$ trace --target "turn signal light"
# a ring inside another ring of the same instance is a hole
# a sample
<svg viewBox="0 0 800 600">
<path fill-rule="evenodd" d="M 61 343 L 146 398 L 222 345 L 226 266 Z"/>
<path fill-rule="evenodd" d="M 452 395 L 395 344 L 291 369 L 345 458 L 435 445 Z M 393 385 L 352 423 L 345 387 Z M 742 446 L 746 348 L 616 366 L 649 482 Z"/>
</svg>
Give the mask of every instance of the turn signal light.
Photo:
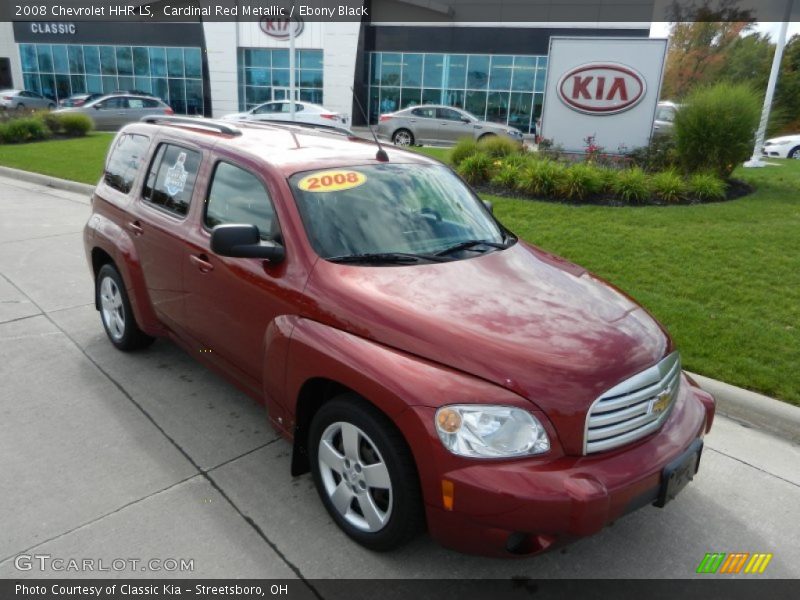
<svg viewBox="0 0 800 600">
<path fill-rule="evenodd" d="M 453 511 L 454 501 L 454 483 L 451 481 L 442 479 L 443 508 L 448 511 Z"/>
</svg>

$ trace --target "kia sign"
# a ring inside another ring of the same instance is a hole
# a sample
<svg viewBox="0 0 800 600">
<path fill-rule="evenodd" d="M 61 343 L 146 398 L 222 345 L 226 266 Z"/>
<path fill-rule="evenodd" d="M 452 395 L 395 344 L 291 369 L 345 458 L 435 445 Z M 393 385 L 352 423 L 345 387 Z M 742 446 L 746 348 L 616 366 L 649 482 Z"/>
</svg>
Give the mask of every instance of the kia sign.
<svg viewBox="0 0 800 600">
<path fill-rule="evenodd" d="M 551 37 L 540 135 L 569 152 L 581 153 L 585 151 L 586 139 L 590 137 L 608 153 L 623 153 L 648 144 L 650 137 L 661 85 L 667 41 L 663 39 L 637 38 L 621 38 Z"/>
<path fill-rule="evenodd" d="M 264 17 L 259 22 L 259 27 L 266 35 L 279 40 L 288 40 L 291 33 L 290 25 L 294 27 L 294 34 L 295 38 L 300 36 L 304 28 L 304 22 L 298 18 L 292 19 L 270 18 Z"/>
<path fill-rule="evenodd" d="M 571 70 L 562 76 L 557 89 L 559 97 L 565 104 L 574 110 L 588 114 L 615 114 L 631 109 L 644 97 L 646 90 L 646 83 L 643 76 L 632 68 L 621 64 L 601 63 L 589 63 Z"/>
</svg>

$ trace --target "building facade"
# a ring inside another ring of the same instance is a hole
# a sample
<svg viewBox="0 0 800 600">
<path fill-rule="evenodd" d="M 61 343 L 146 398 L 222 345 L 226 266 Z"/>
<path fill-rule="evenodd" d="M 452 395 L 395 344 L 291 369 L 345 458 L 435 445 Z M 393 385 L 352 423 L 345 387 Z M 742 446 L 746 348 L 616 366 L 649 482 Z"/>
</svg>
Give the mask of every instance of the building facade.
<svg viewBox="0 0 800 600">
<path fill-rule="evenodd" d="M 366 110 L 369 121 L 376 122 L 380 114 L 422 103 L 440 103 L 464 108 L 480 118 L 507 124 L 530 133 L 542 111 L 550 36 L 557 35 L 647 37 L 650 24 L 573 24 L 551 25 L 511 23 L 437 25 L 374 23 L 365 18 L 362 22 L 296 22 L 295 96 L 347 115 L 354 124 L 365 123 L 352 97 L 355 92 Z M 214 117 L 251 108 L 263 102 L 290 98 L 288 23 L 263 21 L 169 23 L 47 22 L 0 23 L 0 77 L 5 66 L 11 86 L 35 91 L 57 100 L 75 93 L 135 90 L 160 96 L 178 113 Z"/>
</svg>

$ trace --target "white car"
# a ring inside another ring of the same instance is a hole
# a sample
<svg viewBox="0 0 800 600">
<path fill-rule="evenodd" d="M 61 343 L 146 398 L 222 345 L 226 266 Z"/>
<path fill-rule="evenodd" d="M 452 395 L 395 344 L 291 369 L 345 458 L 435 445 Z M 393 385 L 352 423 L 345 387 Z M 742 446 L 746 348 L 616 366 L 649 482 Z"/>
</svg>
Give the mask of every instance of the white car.
<svg viewBox="0 0 800 600">
<path fill-rule="evenodd" d="M 227 120 L 284 121 L 291 121 L 291 108 L 289 100 L 278 100 L 264 103 L 244 112 L 230 114 L 221 118 Z M 320 105 L 295 100 L 295 121 L 317 125 L 339 127 L 346 126 L 348 120 L 344 115 L 331 111 Z"/>
<path fill-rule="evenodd" d="M 788 158 L 795 159 L 800 159 L 800 134 L 796 134 L 773 138 L 766 140 L 762 149 L 762 155 L 770 157 Z"/>
</svg>

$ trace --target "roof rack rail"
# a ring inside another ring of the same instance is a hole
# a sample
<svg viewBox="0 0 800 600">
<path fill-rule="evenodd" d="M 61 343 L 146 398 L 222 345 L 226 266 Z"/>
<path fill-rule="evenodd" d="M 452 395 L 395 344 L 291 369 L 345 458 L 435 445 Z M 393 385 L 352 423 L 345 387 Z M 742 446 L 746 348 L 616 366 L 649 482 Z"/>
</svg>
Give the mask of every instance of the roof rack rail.
<svg viewBox="0 0 800 600">
<path fill-rule="evenodd" d="M 234 126 L 212 119 L 166 115 L 149 115 L 141 118 L 140 121 L 145 123 L 156 124 L 162 123 L 164 124 L 185 125 L 213 130 L 225 134 L 237 136 L 242 135 L 241 130 Z"/>
<path fill-rule="evenodd" d="M 254 126 L 267 126 L 292 127 L 297 127 L 325 132 L 338 133 L 350 136 L 355 136 L 354 132 L 345 126 L 330 125 L 280 119 L 253 120 L 243 119 L 239 123 Z"/>
</svg>

